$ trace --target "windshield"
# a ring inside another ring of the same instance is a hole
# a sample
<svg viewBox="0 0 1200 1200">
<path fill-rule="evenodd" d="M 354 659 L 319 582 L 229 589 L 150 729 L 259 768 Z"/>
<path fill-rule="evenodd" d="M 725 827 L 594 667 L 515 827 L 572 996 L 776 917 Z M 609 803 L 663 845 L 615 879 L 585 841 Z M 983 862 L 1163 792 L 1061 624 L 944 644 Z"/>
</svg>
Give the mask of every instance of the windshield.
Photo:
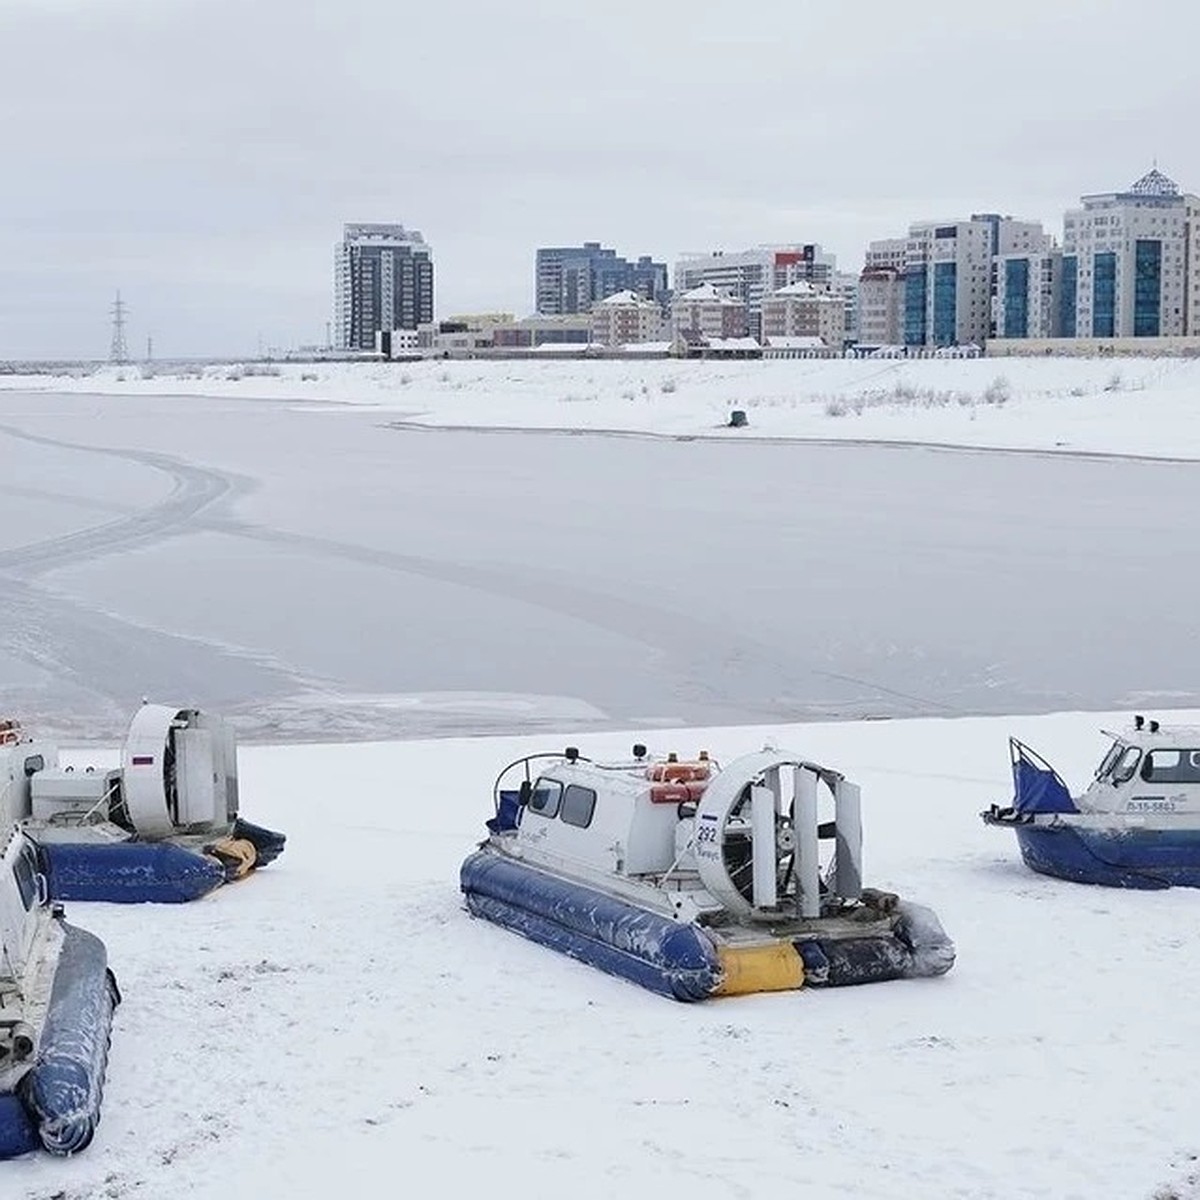
<svg viewBox="0 0 1200 1200">
<path fill-rule="evenodd" d="M 1123 746 L 1119 755 L 1111 770 L 1111 777 L 1114 784 L 1124 783 L 1132 778 L 1142 754 L 1140 748 L 1132 746 Z"/>
<path fill-rule="evenodd" d="M 1119 741 L 1114 740 L 1102 760 L 1094 775 L 1097 780 L 1105 778 L 1111 771 L 1113 766 L 1119 757 L 1124 745 Z"/>
</svg>

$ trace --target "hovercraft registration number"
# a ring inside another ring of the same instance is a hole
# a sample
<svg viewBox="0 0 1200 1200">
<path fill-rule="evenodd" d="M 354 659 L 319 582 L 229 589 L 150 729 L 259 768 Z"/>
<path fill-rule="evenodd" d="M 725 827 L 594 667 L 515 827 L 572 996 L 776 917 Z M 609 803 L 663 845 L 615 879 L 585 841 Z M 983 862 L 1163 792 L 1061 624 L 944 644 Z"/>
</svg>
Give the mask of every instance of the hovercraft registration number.
<svg viewBox="0 0 1200 1200">
<path fill-rule="evenodd" d="M 1165 797 L 1134 797 L 1126 803 L 1126 812 L 1170 813 L 1176 811 L 1176 801 Z"/>
</svg>

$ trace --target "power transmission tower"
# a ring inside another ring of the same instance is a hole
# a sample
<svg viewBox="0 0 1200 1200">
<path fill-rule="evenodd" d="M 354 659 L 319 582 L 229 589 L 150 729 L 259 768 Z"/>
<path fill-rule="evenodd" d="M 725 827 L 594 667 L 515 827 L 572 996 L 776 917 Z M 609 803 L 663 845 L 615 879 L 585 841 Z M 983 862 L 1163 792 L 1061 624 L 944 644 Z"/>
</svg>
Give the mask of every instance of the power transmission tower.
<svg viewBox="0 0 1200 1200">
<path fill-rule="evenodd" d="M 129 356 L 125 330 L 127 311 L 118 289 L 112 309 L 112 336 L 110 350 L 110 362 L 117 364 L 128 364 Z"/>
</svg>

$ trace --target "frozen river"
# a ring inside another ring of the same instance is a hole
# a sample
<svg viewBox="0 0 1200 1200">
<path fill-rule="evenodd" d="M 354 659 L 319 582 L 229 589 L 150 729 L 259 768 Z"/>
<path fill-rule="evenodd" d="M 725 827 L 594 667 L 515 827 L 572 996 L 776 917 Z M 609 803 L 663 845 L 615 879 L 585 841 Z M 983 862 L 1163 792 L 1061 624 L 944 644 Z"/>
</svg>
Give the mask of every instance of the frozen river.
<svg viewBox="0 0 1200 1200">
<path fill-rule="evenodd" d="M 397 414 L 295 402 L 0 394 L 0 673 L 4 708 L 41 727 L 116 733 L 142 695 L 232 712 L 246 736 L 292 739 L 382 737 L 563 727 L 710 724 L 834 718 L 1200 705 L 1200 635 L 1192 606 L 1200 580 L 1188 533 L 1200 488 L 1200 466 L 932 449 L 690 441 L 535 433 L 423 432 L 390 427 Z"/>
</svg>

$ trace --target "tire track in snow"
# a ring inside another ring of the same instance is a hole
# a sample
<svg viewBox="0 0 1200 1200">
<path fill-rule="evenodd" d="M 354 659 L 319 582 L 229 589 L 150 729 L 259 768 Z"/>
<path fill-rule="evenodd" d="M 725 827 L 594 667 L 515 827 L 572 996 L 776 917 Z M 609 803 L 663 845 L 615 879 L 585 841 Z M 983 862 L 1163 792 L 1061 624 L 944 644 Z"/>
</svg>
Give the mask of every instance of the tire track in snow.
<svg viewBox="0 0 1200 1200">
<path fill-rule="evenodd" d="M 95 526 L 0 552 L 0 572 L 28 579 L 43 572 L 157 542 L 185 530 L 202 513 L 222 502 L 250 492 L 254 482 L 244 477 L 199 466 L 154 451 L 97 447 L 28 433 L 16 427 L 0 424 L 0 435 L 56 449 L 110 457 L 166 474 L 172 481 L 172 490 L 163 500 Z"/>
<path fill-rule="evenodd" d="M 204 705 L 227 708 L 251 695 L 287 694 L 319 682 L 263 655 L 139 625 L 82 604 L 57 589 L 38 583 L 38 577 L 56 569 L 155 544 L 169 538 L 211 527 L 201 517 L 251 490 L 255 481 L 150 451 L 92 446 L 30 433 L 0 423 L 0 436 L 56 449 L 109 457 L 168 475 L 172 485 L 165 498 L 145 508 L 132 509 L 101 501 L 91 507 L 114 515 L 112 519 L 74 532 L 0 551 L 0 653 L 45 671 L 54 683 L 50 705 L 57 708 L 64 686 L 70 694 L 69 707 L 83 708 L 120 728 L 129 708 L 143 695 L 185 694 Z M 43 709 L 48 701 L 40 688 L 15 697 L 27 709 Z M 69 503 L 90 503 L 71 496 Z"/>
</svg>

